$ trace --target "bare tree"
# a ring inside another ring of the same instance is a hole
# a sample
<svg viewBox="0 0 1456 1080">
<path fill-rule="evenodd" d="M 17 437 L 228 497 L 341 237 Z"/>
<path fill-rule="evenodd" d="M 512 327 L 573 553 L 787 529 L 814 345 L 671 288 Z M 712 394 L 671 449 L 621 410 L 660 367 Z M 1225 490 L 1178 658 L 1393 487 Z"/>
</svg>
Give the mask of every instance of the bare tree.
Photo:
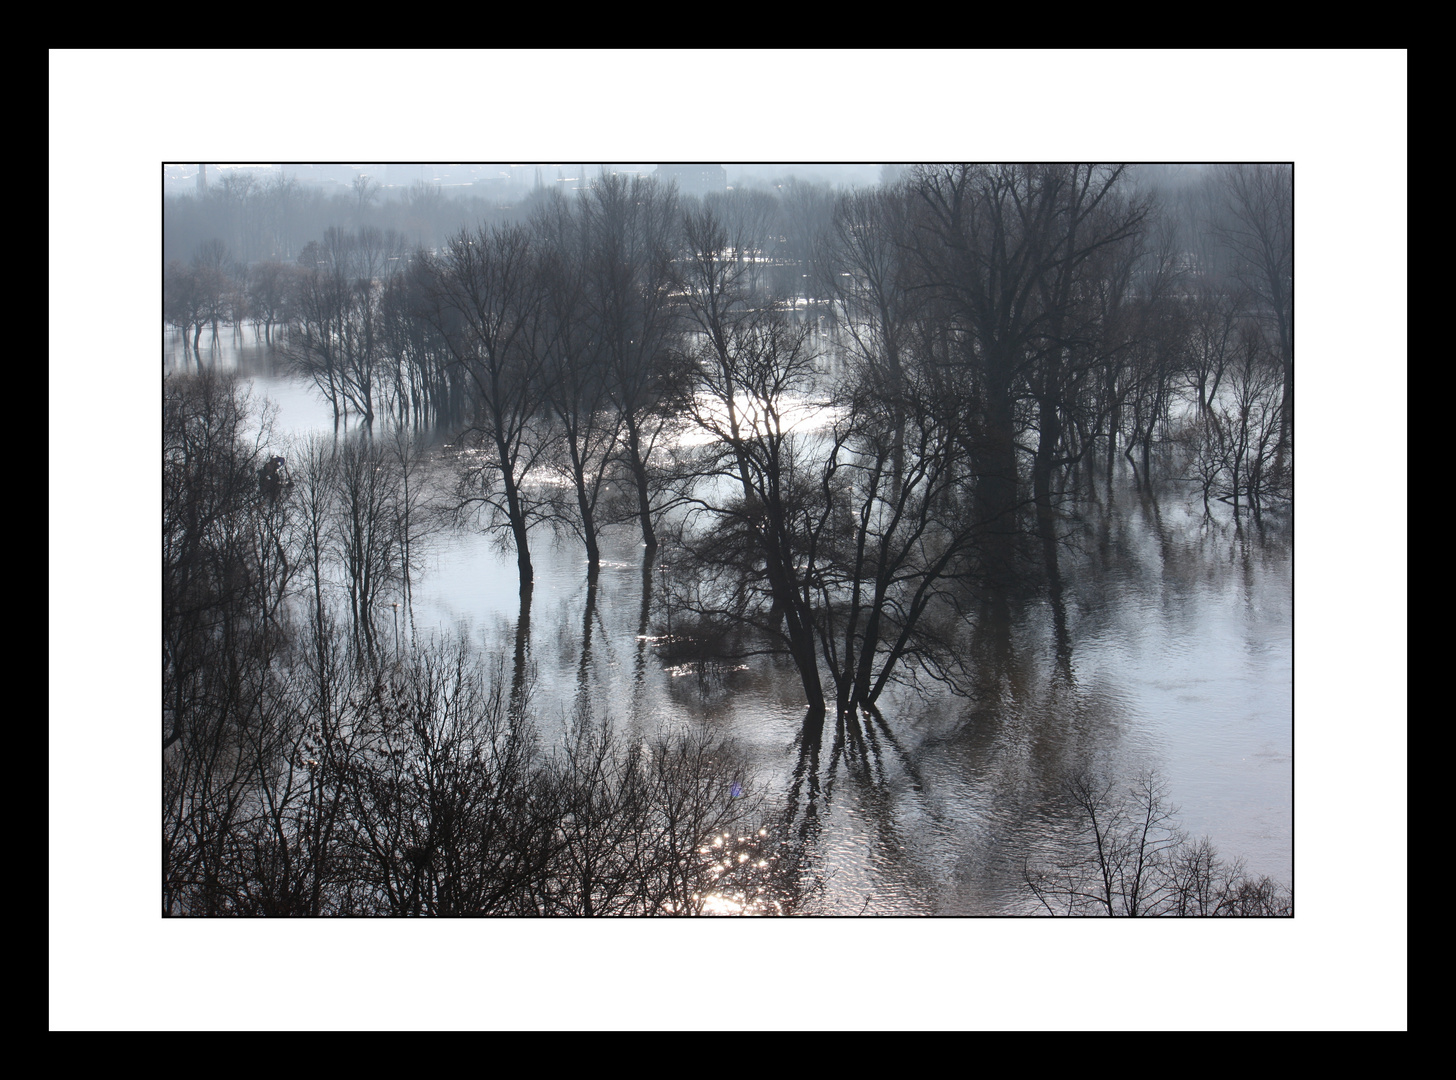
<svg viewBox="0 0 1456 1080">
<path fill-rule="evenodd" d="M 1293 168 L 1286 165 L 1228 165 L 1216 173 L 1221 213 L 1213 222 L 1213 230 L 1231 254 L 1233 273 L 1257 300 L 1261 315 L 1272 323 L 1283 370 L 1278 444 L 1282 452 L 1293 444 L 1294 334 L 1293 245 Z"/>
<path fill-rule="evenodd" d="M 1279 468 L 1280 386 L 1278 363 L 1258 322 L 1243 320 L 1235 333 L 1222 392 L 1187 434 L 1187 477 L 1199 486 L 1208 513 L 1210 497 L 1231 505 L 1237 523 L 1242 509 L 1248 508 L 1258 519 L 1267 503 L 1288 500 L 1287 472 Z"/>
<path fill-rule="evenodd" d="M 231 378 L 210 371 L 199 375 L 172 375 L 164 381 L 163 472 L 162 714 L 163 910 L 219 914 L 238 911 L 239 835 L 255 809 L 254 786 L 260 767 L 258 752 L 275 753 L 276 741 L 259 741 L 265 728 L 288 719 L 285 660 L 290 638 L 286 600 L 293 576 L 288 557 L 290 521 L 287 506 L 262 491 L 256 467 L 271 429 L 266 413 L 254 431 L 248 399 Z"/>
<path fill-rule="evenodd" d="M 543 383 L 533 365 L 532 336 L 542 333 L 538 268 L 527 233 L 521 228 L 482 228 L 474 233 L 460 232 L 441 254 L 423 262 L 427 294 L 425 316 L 439 332 L 454 363 L 466 374 L 473 394 L 474 412 L 466 447 L 485 454 L 463 459 L 460 506 L 483 508 L 503 522 L 515 545 L 521 590 L 528 590 L 534 581 L 527 532 L 537 518 L 530 494 L 523 487 L 525 477 L 546 446 L 536 420 L 543 400 Z"/>
<path fill-rule="evenodd" d="M 201 331 L 206 320 L 207 308 L 196 268 L 174 260 L 168 264 L 164 274 L 163 312 L 165 321 L 178 329 L 182 336 L 185 356 L 189 348 L 195 357 L 199 373 L 202 369 L 199 347 Z"/>
<path fill-rule="evenodd" d="M 970 445 L 976 478 L 979 513 L 989 531 L 985 561 L 993 579 L 1008 577 L 1019 510 L 1016 401 L 1030 378 L 1042 399 L 1038 492 L 1060 441 L 1060 403 L 1068 306 L 1081 301 L 1084 265 L 1099 253 L 1136 235 L 1146 211 L 1140 203 L 1126 203 L 1112 210 L 1124 168 L 1101 166 L 920 166 L 913 181 L 920 210 L 914 222 L 918 238 L 915 248 L 926 282 L 945 299 L 954 323 L 959 360 L 973 369 L 982 432 Z"/>
<path fill-rule="evenodd" d="M 752 787 L 747 763 L 731 743 L 698 735 L 637 740 L 619 735 L 609 722 L 581 714 L 549 766 L 555 826 L 549 867 L 536 898 L 540 913 L 579 915 L 691 915 L 704 913 L 711 892 L 731 889 L 759 833 L 761 797 Z"/>
<path fill-rule="evenodd" d="M 595 337 L 604 353 L 607 393 L 621 429 L 617 453 L 635 497 L 635 510 L 644 543 L 650 552 L 657 546 L 655 519 L 660 510 L 653 457 L 676 425 L 688 384 L 672 295 L 673 259 L 677 249 L 677 203 L 674 191 L 647 179 L 602 175 L 578 201 L 585 250 L 586 292 Z"/>
<path fill-rule="evenodd" d="M 961 428 L 968 420 L 936 381 L 934 368 L 903 371 L 897 399 L 886 400 L 875 391 L 876 382 L 861 384 L 836 426 L 823 477 L 823 513 L 815 531 L 817 620 L 826 664 L 834 677 L 840 714 L 856 706 L 871 711 L 887 684 L 928 676 L 956 688 L 961 665 L 955 645 L 967 575 L 980 534 L 977 519 L 962 508 L 967 504 Z"/>
<path fill-rule="evenodd" d="M 516 708 L 502 659 L 486 665 L 462 643 L 445 641 L 412 650 L 387 668 L 351 662 L 339 639 L 328 643 L 331 710 L 320 710 L 306 664 L 262 694 L 231 740 L 198 728 L 187 737 L 209 753 L 174 753 L 164 774 L 164 911 L 174 915 L 692 915 L 718 911 L 780 911 L 795 902 L 762 823 L 762 798 L 746 760 L 729 742 L 704 735 L 628 737 L 583 711 L 559 748 L 543 751 L 529 717 Z"/>
<path fill-rule="evenodd" d="M 909 194 L 904 188 L 878 188 L 842 195 L 835 204 L 831 228 L 817 251 L 818 277 L 825 282 L 843 312 L 852 352 L 859 365 L 856 377 L 869 391 L 902 408 L 905 358 L 913 322 L 922 309 L 924 295 L 909 259 Z M 903 418 L 896 414 L 892 422 L 894 441 L 892 483 L 897 483 L 904 467 Z"/>
<path fill-rule="evenodd" d="M 378 197 L 380 185 L 366 174 L 360 174 L 354 178 L 351 186 L 355 207 L 355 214 L 358 221 L 362 224 L 366 212 Z"/>
<path fill-rule="evenodd" d="M 293 300 L 289 353 L 296 368 L 313 383 L 333 406 L 336 426 L 352 406 L 367 431 L 372 428 L 381 393 L 387 384 L 384 374 L 387 365 L 381 305 L 388 279 L 398 273 L 403 257 L 403 238 L 394 232 L 367 228 L 352 233 L 331 228 L 324 233 L 323 243 L 311 242 L 299 258 L 304 269 Z"/>
<path fill-rule="evenodd" d="M 278 261 L 268 261 L 253 265 L 248 276 L 248 287 L 251 311 L 255 320 L 263 326 L 265 341 L 272 343 L 274 325 L 287 323 L 289 314 L 288 303 L 295 289 L 292 279 L 298 268 Z"/>
<path fill-rule="evenodd" d="M 598 506 L 615 453 L 622 418 L 611 402 L 605 340 L 589 301 L 589 257 L 583 220 L 558 192 L 537 206 L 530 223 L 541 249 L 540 288 L 542 295 L 540 332 L 529 336 L 546 399 L 553 414 L 565 454 L 560 466 L 575 497 L 572 508 L 562 507 L 557 516 L 579 534 L 586 550 L 590 575 L 600 567 Z"/>
<path fill-rule="evenodd" d="M 163 474 L 163 750 L 175 743 L 198 715 L 214 710 L 227 710 L 245 687 L 251 662 L 269 648 L 270 614 L 277 608 L 277 593 L 286 587 L 286 566 L 272 561 L 272 545 L 259 533 L 268 510 L 259 488 L 257 465 L 271 430 L 266 415 L 255 433 L 250 432 L 249 401 L 233 379 L 210 372 L 199 375 L 168 376 L 164 383 Z"/>
<path fill-rule="evenodd" d="M 265 258 L 273 260 L 290 260 L 293 256 L 295 228 L 300 199 L 300 187 L 297 178 L 284 176 L 281 172 L 264 186 L 261 193 L 262 206 L 261 211 L 267 234 Z"/>
<path fill-rule="evenodd" d="M 823 512 L 817 510 L 811 439 L 798 429 L 822 405 L 805 396 L 814 384 L 815 357 L 805 328 L 791 325 L 779 312 L 769 310 L 720 324 L 704 340 L 700 353 L 700 391 L 691 404 L 692 419 L 710 438 L 694 468 L 697 491 L 687 499 L 692 511 L 682 540 L 697 578 L 696 603 L 704 614 L 750 623 L 781 638 L 798 669 L 810 712 L 822 716 L 826 708 L 818 665 L 813 582 L 817 569 L 811 541 Z M 745 571 L 767 586 L 768 610 L 744 579 Z"/>
<path fill-rule="evenodd" d="M 202 323 L 210 323 L 214 341 L 219 335 L 220 325 L 230 317 L 229 300 L 238 271 L 225 243 L 215 238 L 202 242 L 192 260 L 192 269 L 200 312 L 199 335 Z M 198 340 L 194 338 L 194 350 Z"/>
<path fill-rule="evenodd" d="M 290 449 L 290 474 L 295 484 L 290 494 L 295 516 L 293 559 L 300 569 L 306 595 L 294 594 L 307 609 L 312 669 L 317 696 L 317 711 L 327 720 L 332 714 L 334 680 L 331 644 L 335 636 L 333 619 L 335 498 L 339 485 L 337 440 L 316 434 L 307 440 L 295 443 Z"/>
<path fill-rule="evenodd" d="M 335 556 L 342 569 L 353 633 L 361 651 L 373 656 L 379 648 L 378 608 L 381 601 L 399 586 L 400 558 L 393 503 L 395 491 L 394 478 L 387 469 L 387 460 L 372 442 L 359 439 L 345 440 L 339 455 L 337 502 L 334 534 Z"/>
<path fill-rule="evenodd" d="M 1145 771 L 1127 783 L 1082 768 L 1066 776 L 1060 794 L 1072 818 L 1072 831 L 1053 866 L 1027 864 L 1023 873 L 1027 889 L 1050 915 L 1156 916 L 1161 915 L 1291 915 L 1292 892 L 1267 877 L 1248 878 L 1241 861 L 1225 862 L 1207 837 L 1193 843 L 1176 824 L 1177 809 L 1169 800 L 1165 782 L 1156 772 Z"/>
<path fill-rule="evenodd" d="M 343 841 L 363 891 L 358 902 L 372 911 L 402 915 L 473 915 L 522 913 L 523 898 L 544 867 L 547 822 L 537 810 L 531 769 L 535 737 L 528 723 L 509 710 L 500 670 L 489 678 L 461 643 L 445 643 L 410 652 L 400 667 L 376 676 L 352 703 L 347 738 L 321 766 L 328 783 L 342 790 L 349 830 Z"/>
<path fill-rule="evenodd" d="M 1199 417 L 1206 413 L 1216 398 L 1233 350 L 1235 332 L 1244 303 L 1241 292 L 1227 292 L 1219 282 L 1200 277 L 1195 280 L 1190 316 L 1190 341 L 1186 352 L 1188 384 L 1194 395 Z"/>
</svg>

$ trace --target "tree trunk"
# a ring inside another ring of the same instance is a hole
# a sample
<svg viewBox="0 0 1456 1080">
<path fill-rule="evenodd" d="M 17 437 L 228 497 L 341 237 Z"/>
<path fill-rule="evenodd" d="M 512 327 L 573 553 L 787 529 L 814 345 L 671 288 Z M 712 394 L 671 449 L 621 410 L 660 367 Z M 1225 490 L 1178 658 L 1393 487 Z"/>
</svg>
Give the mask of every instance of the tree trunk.
<svg viewBox="0 0 1456 1080">
<path fill-rule="evenodd" d="M 637 428 L 629 416 L 626 420 L 628 433 L 629 467 L 632 474 L 638 497 L 639 518 L 644 544 L 648 551 L 656 550 L 657 542 L 652 520 L 647 471 L 645 464 L 640 455 L 640 440 Z"/>
<path fill-rule="evenodd" d="M 599 567 L 600 562 L 593 510 L 587 491 L 586 480 L 575 429 L 568 429 L 568 446 L 582 527 L 583 536 L 588 558 L 589 570 L 594 573 Z"/>
<path fill-rule="evenodd" d="M 533 585 L 533 569 L 529 551 L 527 528 L 519 491 L 510 461 L 508 449 L 504 443 L 498 440 L 497 445 L 501 466 L 503 486 L 506 495 L 508 515 L 516 549 L 520 588 L 523 598 Z"/>
</svg>

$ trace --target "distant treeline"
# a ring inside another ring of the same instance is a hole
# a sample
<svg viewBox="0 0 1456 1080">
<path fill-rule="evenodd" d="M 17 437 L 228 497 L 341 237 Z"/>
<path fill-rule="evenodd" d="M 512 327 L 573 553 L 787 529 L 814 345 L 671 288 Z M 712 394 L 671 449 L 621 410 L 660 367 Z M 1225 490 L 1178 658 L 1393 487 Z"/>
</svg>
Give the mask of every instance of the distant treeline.
<svg viewBox="0 0 1456 1080">
<path fill-rule="evenodd" d="M 318 239 L 330 228 L 374 228 L 397 231 L 413 245 L 431 247 L 463 226 L 518 218 L 517 197 L 469 190 L 452 191 L 423 180 L 399 191 L 386 190 L 365 175 L 357 178 L 349 190 L 328 190 L 279 173 L 262 174 L 233 169 L 217 178 L 201 194 L 169 195 L 164 200 L 163 261 L 188 260 L 206 240 L 220 240 L 233 258 L 244 264 L 266 261 L 292 261 L 309 239 Z"/>
</svg>

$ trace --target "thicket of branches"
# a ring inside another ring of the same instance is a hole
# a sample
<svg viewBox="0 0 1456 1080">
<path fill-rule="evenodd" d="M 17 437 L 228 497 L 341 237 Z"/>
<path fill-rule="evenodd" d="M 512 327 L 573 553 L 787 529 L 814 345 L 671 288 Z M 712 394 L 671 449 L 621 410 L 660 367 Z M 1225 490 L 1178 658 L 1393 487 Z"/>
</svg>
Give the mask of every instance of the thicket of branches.
<svg viewBox="0 0 1456 1080">
<path fill-rule="evenodd" d="M 1151 771 L 1126 782 L 1085 769 L 1072 772 L 1062 784 L 1061 796 L 1071 813 L 1073 830 L 1054 859 L 1025 865 L 1023 877 L 1027 888 L 1045 912 L 1054 915 L 1153 916 L 1285 916 L 1293 914 L 1293 891 L 1266 875 L 1248 874 L 1242 860 L 1222 857 L 1209 837 L 1193 839 L 1177 825 L 1177 808 L 1170 801 L 1163 779 Z"/>
<path fill-rule="evenodd" d="M 544 741 L 532 722 L 529 679 L 450 641 L 420 642 L 399 632 L 398 607 L 431 524 L 419 494 L 431 485 L 417 446 L 407 438 L 314 439 L 289 453 L 285 472 L 268 451 L 269 429 L 232 379 L 210 373 L 168 377 L 164 388 L 162 908 L 167 914 L 580 914 L 696 914 L 706 909 L 784 910 L 795 902 L 760 821 L 761 797 L 741 755 L 724 740 L 692 736 L 627 737 L 587 711 L 577 716 L 563 739 Z"/>
</svg>

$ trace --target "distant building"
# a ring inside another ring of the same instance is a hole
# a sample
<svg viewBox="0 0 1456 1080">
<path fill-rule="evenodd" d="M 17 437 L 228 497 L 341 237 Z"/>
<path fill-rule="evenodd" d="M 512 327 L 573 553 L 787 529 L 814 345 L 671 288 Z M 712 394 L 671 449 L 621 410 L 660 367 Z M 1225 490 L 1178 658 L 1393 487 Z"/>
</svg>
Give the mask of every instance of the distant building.
<svg viewBox="0 0 1456 1080">
<path fill-rule="evenodd" d="M 662 164 L 655 170 L 654 177 L 665 185 L 675 181 L 680 194 L 702 196 L 712 193 L 721 194 L 726 191 L 726 169 L 720 164 Z"/>
<path fill-rule="evenodd" d="M 199 164 L 197 178 L 197 194 L 200 196 L 205 194 L 207 189 L 206 164 Z"/>
</svg>

